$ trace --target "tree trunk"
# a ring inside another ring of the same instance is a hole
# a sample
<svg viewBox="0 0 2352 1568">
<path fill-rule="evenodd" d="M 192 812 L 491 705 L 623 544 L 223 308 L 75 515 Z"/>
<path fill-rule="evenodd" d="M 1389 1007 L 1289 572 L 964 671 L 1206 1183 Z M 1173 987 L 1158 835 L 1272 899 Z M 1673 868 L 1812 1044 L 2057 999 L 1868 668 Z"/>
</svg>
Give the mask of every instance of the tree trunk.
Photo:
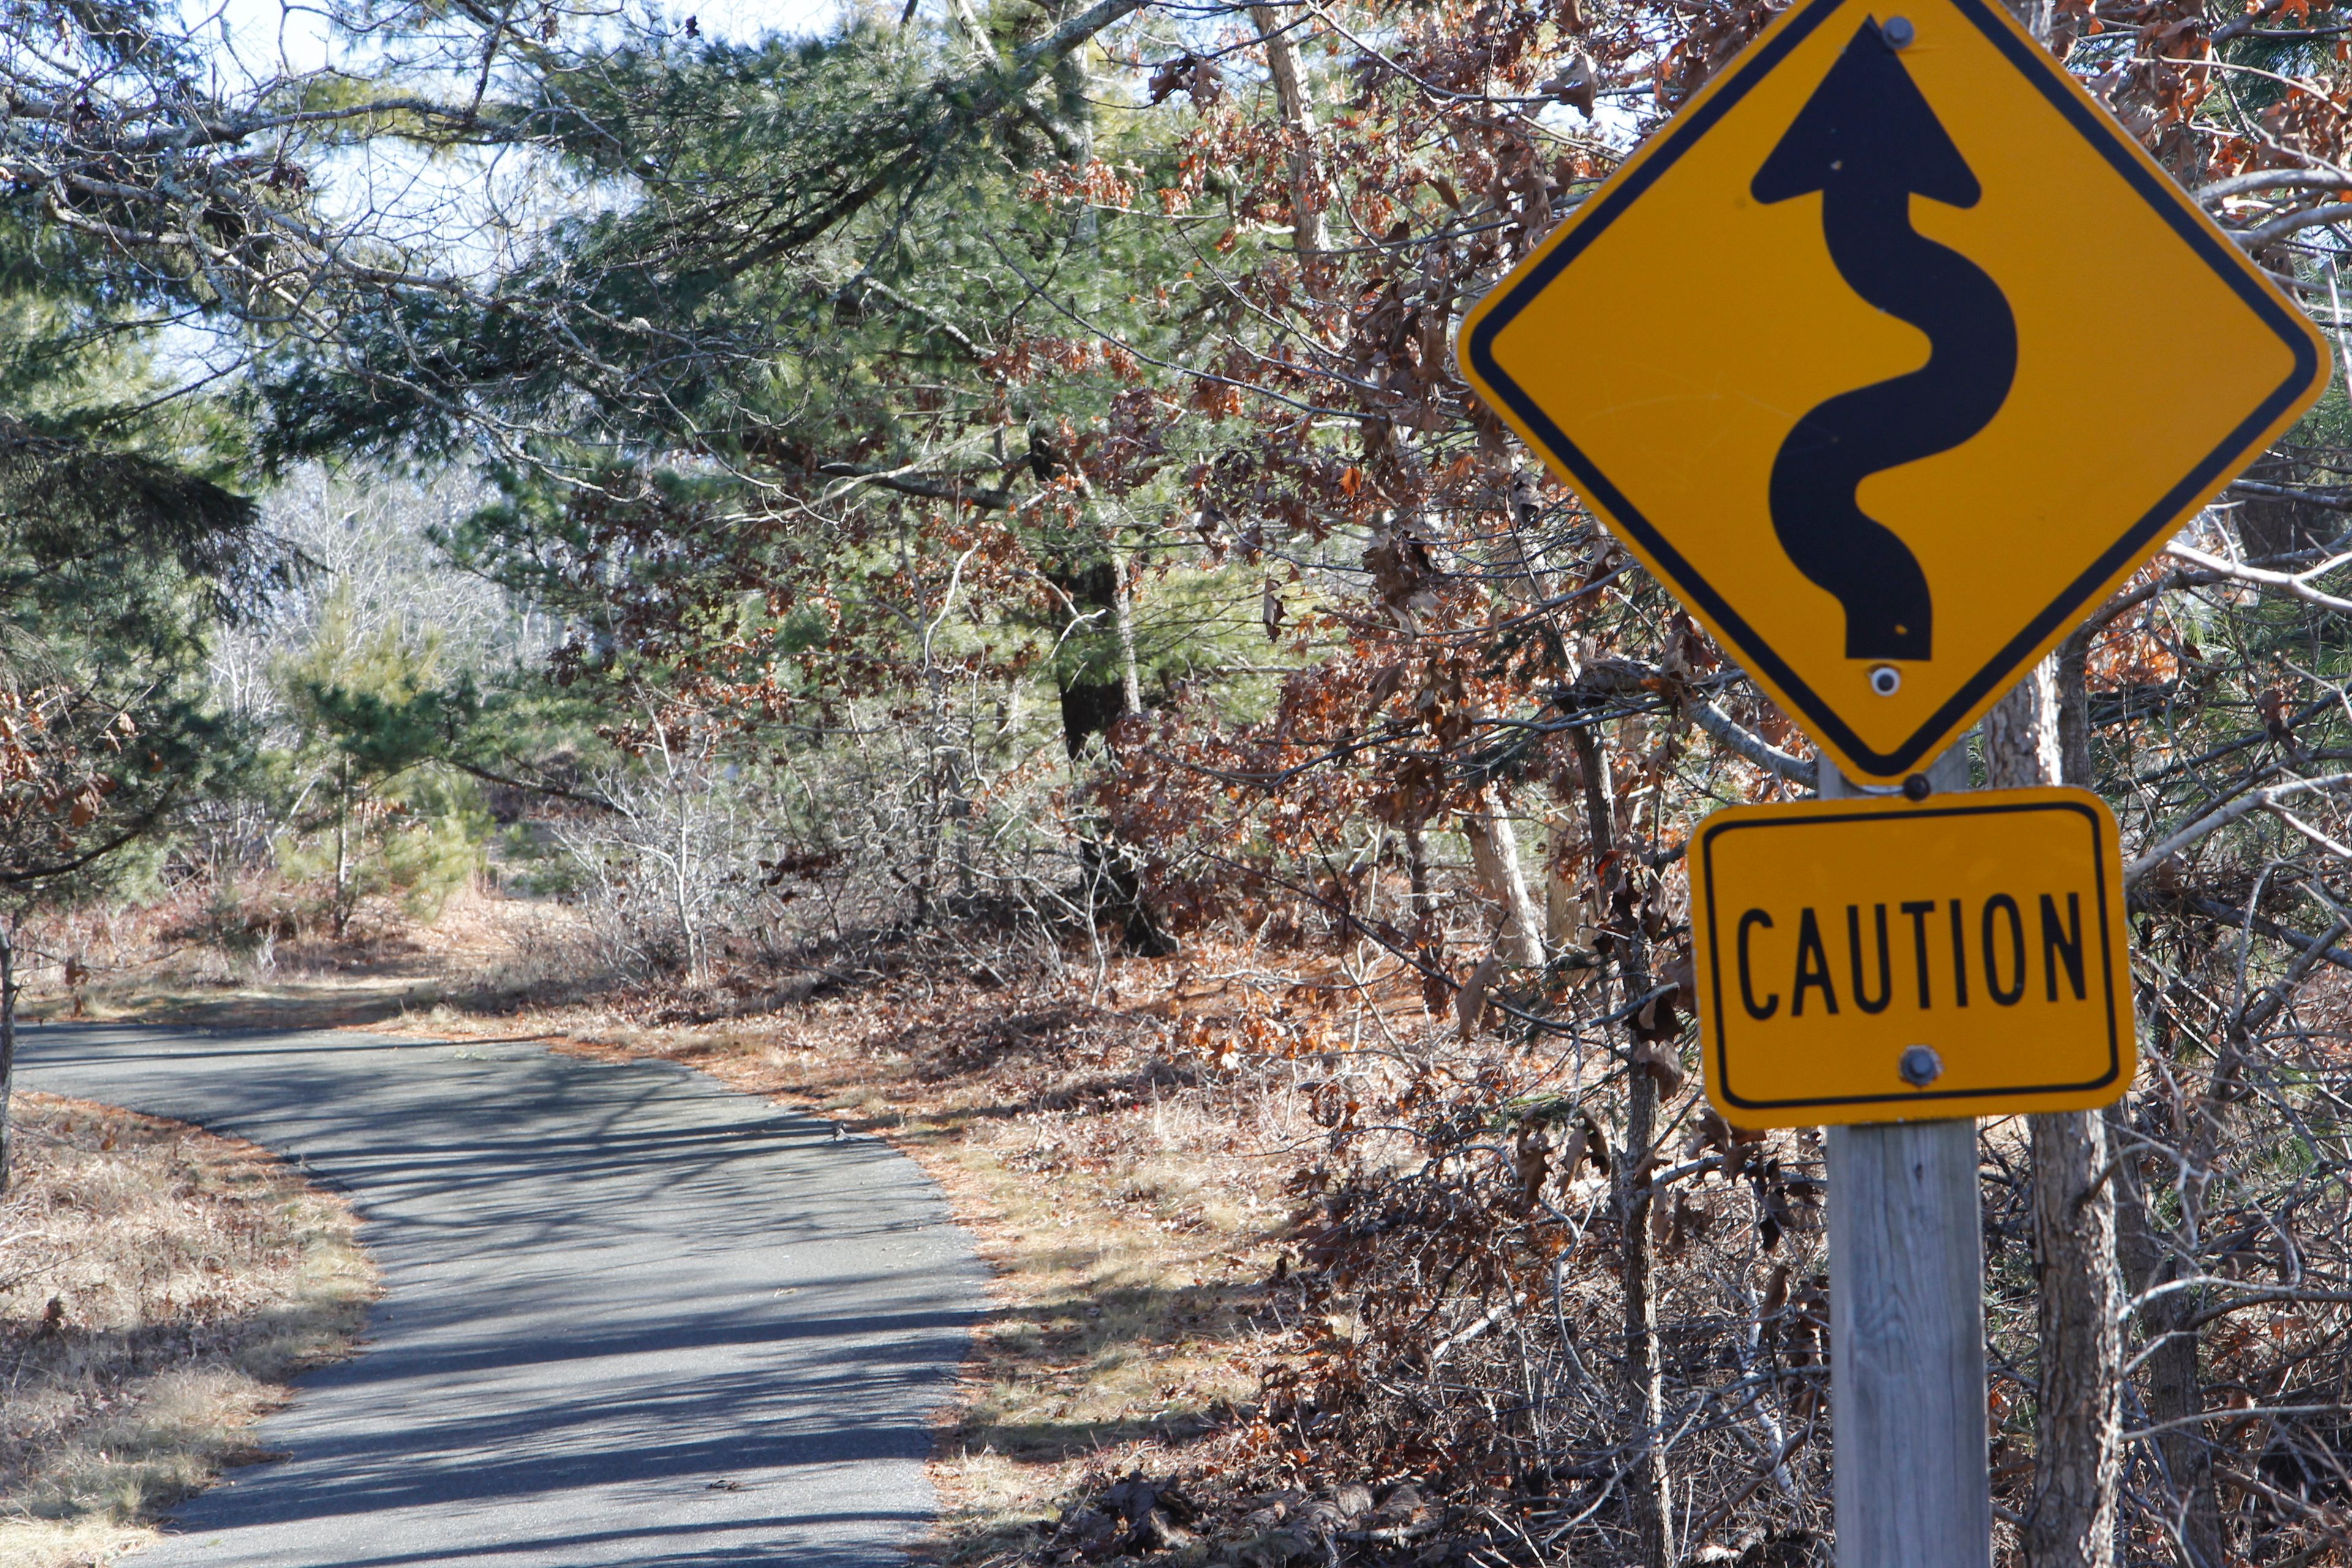
<svg viewBox="0 0 2352 1568">
<path fill-rule="evenodd" d="M 2087 697 L 2087 661 L 2092 637 L 2091 628 L 2084 627 L 2067 638 L 2056 650 L 2054 671 L 2061 782 L 2092 790 L 2096 788 L 2091 748 Z"/>
<path fill-rule="evenodd" d="M 2113 1563 L 2121 1436 L 2121 1355 L 2115 1198 L 2107 1173 L 2108 1145 L 2105 1119 L 2096 1111 L 2045 1113 L 2031 1117 L 2034 1251 L 2039 1285 L 2039 1393 L 2035 1490 L 2022 1534 L 2030 1568 L 2108 1568 Z"/>
<path fill-rule="evenodd" d="M 1648 1220 L 1651 1202 L 1652 1145 L 1656 1136 L 1657 1083 L 1651 1074 L 1637 1066 L 1629 1075 L 1625 1142 L 1614 1161 L 1612 1201 L 1622 1245 L 1622 1282 L 1631 1440 L 1642 1447 L 1625 1483 L 1643 1568 L 1670 1568 L 1674 1563 L 1672 1480 L 1662 1435 L 1664 1417 L 1663 1378 L 1654 1325 L 1654 1259 Z M 1627 873 L 1611 858 L 1614 845 L 1614 803 L 1607 758 L 1599 738 L 1588 725 L 1570 731 L 1582 773 L 1592 861 L 1597 869 L 1607 865 L 1612 886 L 1596 889 L 1600 910 L 1620 908 L 1614 890 Z M 1649 990 L 1646 951 L 1638 916 L 1622 931 L 1611 920 L 1608 939 L 1629 1001 Z"/>
<path fill-rule="evenodd" d="M 345 935 L 351 910 L 349 896 L 349 860 L 347 840 L 350 808 L 349 784 L 349 764 L 347 760 L 339 764 L 339 780 L 336 825 L 334 885 L 331 914 L 334 934 L 339 941 Z"/>
<path fill-rule="evenodd" d="M 1143 710 L 1137 643 L 1132 611 L 1132 592 L 1124 571 L 1114 558 L 1113 570 L 1115 574 L 1114 607 L 1115 627 L 1121 653 L 1121 686 L 1125 712 L 1140 714 Z"/>
<path fill-rule="evenodd" d="M 1464 826 L 1475 868 L 1486 890 L 1502 907 L 1503 921 L 1495 949 L 1507 963 L 1528 968 L 1540 967 L 1544 962 L 1541 921 L 1522 868 L 1515 828 L 1489 799 L 1482 799 L 1476 809 L 1464 816 Z"/>
<path fill-rule="evenodd" d="M 1308 277 L 1308 292 L 1316 293 L 1316 258 L 1329 247 L 1323 213 L 1322 183 L 1314 113 L 1297 49 L 1284 19 L 1270 5 L 1252 5 L 1251 16 L 1263 43 L 1281 118 L 1292 140 L 1292 191 L 1295 246 Z"/>
<path fill-rule="evenodd" d="M 2204 1411 L 2197 1331 L 2192 1320 L 2200 1301 L 2196 1290 L 2170 1291 L 2142 1307 L 2137 1317 L 2147 1343 L 2144 1402 L 2149 1425 L 2163 1428 L 2155 1441 L 2162 1467 L 2160 1486 L 2170 1494 L 2168 1514 L 2176 1532 L 2176 1554 L 2182 1568 L 2226 1568 L 2211 1449 L 2194 1418 Z M 2118 1254 L 2126 1285 L 2135 1296 L 2179 1277 L 2179 1264 L 2157 1228 L 2137 1161 L 2121 1155 L 2116 1163 Z M 2111 1146 L 2123 1149 L 2130 1131 L 2124 1103 L 2108 1109 Z"/>
<path fill-rule="evenodd" d="M 1622 1294 L 1627 1370 L 1634 1398 L 1633 1416 L 1639 1428 L 1634 1439 L 1645 1448 L 1627 1485 L 1644 1568 L 1670 1568 L 1674 1562 L 1671 1473 L 1663 1436 L 1664 1415 L 1663 1379 L 1654 1329 L 1654 1280 L 1649 1220 L 1652 1161 L 1646 1156 L 1655 1136 L 1657 1085 L 1649 1072 L 1636 1069 L 1629 1079 L 1626 1142 L 1617 1161 L 1615 1205 L 1623 1239 Z M 1646 989 L 1646 973 L 1638 980 L 1628 976 L 1628 990 Z"/>
<path fill-rule="evenodd" d="M 16 1051 L 16 1017 L 18 991 L 16 975 L 15 954 L 16 921 L 12 919 L 0 923 L 0 1197 L 8 1192 L 13 1171 L 13 1072 Z"/>
<path fill-rule="evenodd" d="M 2033 1253 L 2039 1287 L 2037 1449 L 2033 1499 L 2021 1533 L 2029 1568 L 2111 1568 L 2115 1559 L 2116 1503 L 2121 1448 L 2121 1282 L 2117 1270 L 2116 1205 L 2105 1119 L 2098 1112 L 2056 1112 L 2031 1116 Z M 2057 784 L 2065 773 L 2056 659 L 2041 664 L 1985 720 L 1982 747 L 1989 784 L 1997 788 Z"/>
<path fill-rule="evenodd" d="M 1554 817 L 1551 826 L 1551 843 L 1542 870 L 1545 893 L 1543 910 L 1547 950 L 1556 954 L 1579 947 L 1588 938 L 1590 922 L 1588 904 L 1575 880 L 1568 874 L 1559 848 L 1567 827 L 1565 819 Z"/>
<path fill-rule="evenodd" d="M 1059 688 L 1060 708 L 1066 752 L 1076 759 L 1092 735 L 1107 732 L 1118 719 L 1139 707 L 1139 676 L 1133 667 L 1132 637 L 1125 592 L 1116 557 L 1108 557 L 1077 568 L 1048 574 L 1049 580 L 1069 596 L 1074 606 L 1084 611 L 1108 614 L 1120 642 L 1121 669 L 1118 680 L 1075 679 Z"/>
<path fill-rule="evenodd" d="M 1504 591 L 1537 604 L 1549 599 L 1555 588 L 1552 574 L 1538 569 L 1541 495 L 1536 473 L 1515 463 L 1507 476 L 1508 512 L 1513 523 L 1507 558 L 1496 563 Z"/>
<path fill-rule="evenodd" d="M 949 11 L 964 42 L 971 59 L 975 63 L 990 61 L 996 52 L 984 26 L 973 10 L 969 0 L 949 0 Z"/>
<path fill-rule="evenodd" d="M 2224 1568 L 2225 1559 L 2212 1453 L 2196 1417 L 2203 1413 L 2199 1338 L 2193 1321 L 2200 1303 L 2197 1291 L 2182 1290 L 2167 1293 L 2142 1308 L 2137 1316 L 2146 1343 L 2144 1403 L 2149 1424 L 2161 1429 L 2155 1444 L 2164 1470 L 2161 1484 L 2169 1490 L 2180 1568 Z M 2132 1121 L 2128 1097 L 2105 1112 L 2109 1160 L 2113 1163 L 2117 1254 L 2123 1283 L 2134 1297 L 2179 1276 L 2179 1266 L 2157 1227 L 2140 1163 L 2131 1155 Z M 2064 783 L 2095 788 L 2087 698 L 2087 660 L 2093 635 L 2086 627 L 2062 643 L 2056 657 L 2059 729 Z M 2241 512 L 2242 526 L 2252 510 L 2251 504 Z"/>
<path fill-rule="evenodd" d="M 1408 870 L 1409 907 L 1417 930 L 1420 921 L 1433 912 L 1428 865 L 1423 831 L 1417 825 L 1402 828 Z"/>
<path fill-rule="evenodd" d="M 676 795 L 677 812 L 674 885 L 677 917 L 679 921 L 688 984 L 699 987 L 705 977 L 699 934 L 694 920 L 693 854 L 691 808 L 674 777 L 671 786 Z"/>
<path fill-rule="evenodd" d="M 1075 762 L 1092 735 L 1108 733 L 1119 718 L 1140 710 L 1139 667 L 1131 615 L 1131 599 L 1118 560 L 1105 538 L 1106 555 L 1084 566 L 1049 574 L 1049 578 L 1084 609 L 1109 614 L 1119 653 L 1117 680 L 1074 679 L 1060 688 L 1060 707 L 1066 752 Z M 1167 956 L 1181 948 L 1150 901 L 1141 879 L 1142 856 L 1106 826 L 1098 837 L 1080 835 L 1080 860 L 1092 885 L 1090 891 L 1101 912 L 1119 921 L 1126 949 L 1144 956 Z M 1033 461 L 1049 465 L 1051 457 L 1033 441 Z"/>
</svg>

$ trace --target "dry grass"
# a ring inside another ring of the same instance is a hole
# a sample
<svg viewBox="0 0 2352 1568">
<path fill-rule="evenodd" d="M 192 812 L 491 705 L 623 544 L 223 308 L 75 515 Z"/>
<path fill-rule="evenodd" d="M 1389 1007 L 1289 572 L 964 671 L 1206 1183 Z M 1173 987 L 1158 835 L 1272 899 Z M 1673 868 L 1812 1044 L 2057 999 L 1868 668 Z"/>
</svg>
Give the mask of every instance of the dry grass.
<svg viewBox="0 0 2352 1568">
<path fill-rule="evenodd" d="M 416 926 L 392 899 L 363 900 L 342 942 L 316 933 L 274 945 L 268 957 L 233 955 L 173 936 L 169 910 L 78 911 L 41 935 L 36 960 L 24 966 L 24 1014 L 29 1020 L 79 1019 L 170 1023 L 201 1027 L 325 1027 L 397 1023 L 457 994 L 470 1011 L 498 1011 L 539 994 L 572 995 L 596 969 L 584 921 L 559 905 L 513 901 L 466 889 L 453 895 L 433 926 Z M 78 983 L 66 984 L 68 960 Z"/>
<path fill-rule="evenodd" d="M 376 1276 L 354 1240 L 355 1220 L 345 1206 L 254 1146 L 170 1121 L 52 1095 L 17 1093 L 11 1103 L 18 1137 L 13 1180 L 0 1218 L 0 1560 L 15 1568 L 65 1568 L 100 1563 L 152 1538 L 155 1512 L 210 1481 L 223 1468 L 252 1459 L 251 1424 L 284 1399 L 283 1383 L 299 1371 L 346 1353 L 362 1327 Z"/>
</svg>

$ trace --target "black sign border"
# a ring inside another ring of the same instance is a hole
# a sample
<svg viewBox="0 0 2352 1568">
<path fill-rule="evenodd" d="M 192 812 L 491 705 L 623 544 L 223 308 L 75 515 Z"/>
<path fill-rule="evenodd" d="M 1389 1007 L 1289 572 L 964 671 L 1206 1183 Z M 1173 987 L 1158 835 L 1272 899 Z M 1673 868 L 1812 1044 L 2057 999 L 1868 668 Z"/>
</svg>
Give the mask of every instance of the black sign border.
<svg viewBox="0 0 2352 1568">
<path fill-rule="evenodd" d="M 2119 1009 L 2114 978 L 2114 942 L 2120 938 L 2108 922 L 2110 856 L 2105 814 L 2085 802 L 2040 801 L 1908 806 L 1895 809 L 1803 810 L 1764 817 L 1748 816 L 1702 825 L 1698 846 L 1707 914 L 1709 1003 L 1713 1039 L 1711 1083 L 1726 1103 L 1746 1110 L 1773 1112 L 1863 1105 L 1917 1106 L 1936 1101 L 2010 1096 L 2075 1094 L 2117 1084 L 2122 1069 L 2122 1021 L 2132 1017 L 2127 1006 Z M 1732 832 L 1794 826 L 1817 826 L 1853 821 L 1911 822 L 1948 817 L 2017 815 L 2053 811 L 2078 814 L 2089 822 L 2096 879 L 2101 986 L 2106 1007 L 2109 1060 L 2103 1076 L 2072 1083 L 1977 1087 L 1948 1090 L 1925 1089 L 1879 1095 L 1752 1100 L 1733 1092 L 1728 1068 L 1728 1021 L 1722 973 L 1722 927 L 1717 914 L 1713 856 L 1717 839 Z"/>
<path fill-rule="evenodd" d="M 1797 46 L 1850 4 L 1866 9 L 1870 0 L 1808 0 L 1778 33 L 1735 68 L 1736 74 L 1667 132 L 1667 139 L 1622 182 L 1594 199 L 1602 204 L 1491 308 L 1466 337 L 1471 364 L 1537 437 L 1553 460 L 1574 475 L 1580 490 L 1645 550 L 1676 592 L 1695 604 L 1723 631 L 1739 659 L 1763 671 L 1836 748 L 1879 777 L 1898 777 L 1915 770 L 1980 699 L 2016 679 L 2034 649 L 2057 627 L 2080 617 L 2108 579 L 2174 523 L 2191 500 L 2250 458 L 2263 432 L 2327 370 L 2294 316 L 2249 274 L 2243 258 L 2184 206 L 2175 186 L 2148 169 L 2106 122 L 2071 90 L 2062 67 L 2004 24 L 1982 0 L 1949 0 L 2036 86 L 2058 110 L 2293 352 L 2295 366 L 2288 378 L 1947 701 L 1906 741 L 1886 753 L 1870 748 L 1769 647 L 1505 372 L 1494 357 L 1494 339 L 1592 242 Z"/>
</svg>

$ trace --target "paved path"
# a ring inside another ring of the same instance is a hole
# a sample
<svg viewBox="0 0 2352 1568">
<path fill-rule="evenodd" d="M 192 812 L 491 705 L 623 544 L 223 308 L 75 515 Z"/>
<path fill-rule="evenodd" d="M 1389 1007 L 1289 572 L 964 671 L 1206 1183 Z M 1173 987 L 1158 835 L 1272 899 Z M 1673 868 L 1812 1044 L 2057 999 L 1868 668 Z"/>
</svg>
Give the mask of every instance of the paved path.
<svg viewBox="0 0 2352 1568">
<path fill-rule="evenodd" d="M 129 1568 L 583 1568 L 610 1564 L 897 1564 L 933 1507 L 921 1466 L 980 1298 L 981 1270 L 936 1189 L 904 1157 L 667 1064 L 607 1065 L 553 1055 L 530 1043 L 425 1044 L 342 1034 L 212 1035 L 122 1027 L 52 1026 L 24 1030 L 20 1084 L 202 1123 L 295 1157 L 356 1203 L 387 1287 L 360 1355 L 303 1379 L 299 1398 L 259 1434 L 286 1461 L 240 1470 L 174 1515 L 175 1538 L 129 1561 Z"/>
</svg>

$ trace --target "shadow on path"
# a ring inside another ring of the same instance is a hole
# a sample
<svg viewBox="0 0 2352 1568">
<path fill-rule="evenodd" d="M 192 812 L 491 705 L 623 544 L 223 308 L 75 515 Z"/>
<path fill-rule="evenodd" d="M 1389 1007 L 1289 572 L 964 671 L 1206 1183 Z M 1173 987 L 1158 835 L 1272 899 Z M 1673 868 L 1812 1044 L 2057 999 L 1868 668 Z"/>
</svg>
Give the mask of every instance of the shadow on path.
<svg viewBox="0 0 2352 1568">
<path fill-rule="evenodd" d="M 50 1026 L 25 1031 L 21 1083 L 201 1123 L 277 1150 L 354 1201 L 388 1288 L 359 1356 L 305 1378 L 299 1398 L 258 1434 L 286 1462 L 241 1471 L 174 1514 L 175 1538 L 131 1560 L 139 1568 L 389 1568 L 408 1564 L 588 1568 L 593 1564 L 896 1563 L 932 1509 L 921 1468 L 981 1300 L 981 1270 L 936 1189 L 903 1157 L 664 1063 L 608 1065 L 551 1055 L 530 1041 L 423 1043 L 341 1034 L 215 1035 L 127 1026 Z"/>
</svg>

